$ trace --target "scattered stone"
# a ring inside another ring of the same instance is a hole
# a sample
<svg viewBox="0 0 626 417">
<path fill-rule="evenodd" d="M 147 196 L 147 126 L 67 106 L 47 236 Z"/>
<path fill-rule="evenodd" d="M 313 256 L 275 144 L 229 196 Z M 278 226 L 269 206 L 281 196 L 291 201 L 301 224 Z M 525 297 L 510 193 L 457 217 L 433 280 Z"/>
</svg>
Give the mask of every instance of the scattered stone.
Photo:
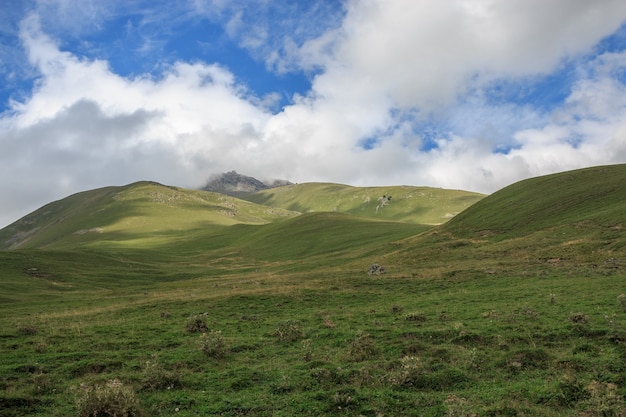
<svg viewBox="0 0 626 417">
<path fill-rule="evenodd" d="M 371 265 L 368 271 L 368 275 L 380 275 L 385 273 L 386 272 L 384 267 L 378 264 L 374 264 L 372 265 Z"/>
</svg>

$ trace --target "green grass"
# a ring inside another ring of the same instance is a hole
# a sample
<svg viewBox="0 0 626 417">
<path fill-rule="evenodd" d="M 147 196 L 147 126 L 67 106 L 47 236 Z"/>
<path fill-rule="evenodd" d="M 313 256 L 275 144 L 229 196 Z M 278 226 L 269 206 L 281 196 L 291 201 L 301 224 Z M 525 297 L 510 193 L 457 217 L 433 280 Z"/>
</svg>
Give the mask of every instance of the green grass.
<svg viewBox="0 0 626 417">
<path fill-rule="evenodd" d="M 340 413 L 371 415 L 443 415 L 450 395 L 468 399 L 470 411 L 485 415 L 572 415 L 588 408 L 588 386 L 594 381 L 616 384 L 623 396 L 626 316 L 616 298 L 623 289 L 623 276 L 617 273 L 573 277 L 563 270 L 544 274 L 538 270 L 533 274 L 501 276 L 467 271 L 444 278 L 421 278 L 392 274 L 371 278 L 363 272 L 317 272 L 273 275 L 264 273 L 198 278 L 172 282 L 154 282 L 150 288 L 132 287 L 78 291 L 56 299 L 41 299 L 11 307 L 3 303 L 0 339 L 3 354 L 2 379 L 4 415 L 73 415 L 73 394 L 80 384 L 91 386 L 116 378 L 133 388 L 148 415 L 171 415 L 177 407 L 180 414 L 322 415 Z M 210 330 L 220 331 L 226 345 L 225 355 L 215 358 L 202 354 L 200 334 L 186 332 L 188 317 L 201 314 Z M 156 375 L 147 374 L 147 361 L 157 361 L 160 370 L 175 375 L 173 387 L 149 388 Z M 278 338 L 276 331 L 287 321 L 299 327 L 302 334 L 294 340 Z M 586 314 L 589 322 L 580 326 L 571 321 L 574 314 Z M 406 357 L 417 358 L 406 366 Z"/>
<path fill-rule="evenodd" d="M 398 186 L 378 187 L 352 187 L 339 184 L 317 183 L 305 183 L 270 189 L 242 196 L 243 198 L 256 203 L 304 213 L 315 212 L 340 212 L 368 218 L 398 221 L 409 223 L 434 225 L 443 223 L 484 197 L 484 195 L 460 190 L 451 190 L 427 187 Z M 391 196 L 390 200 L 383 205 L 380 199 L 384 196 Z"/>
<path fill-rule="evenodd" d="M 132 247 L 148 247 L 158 245 L 176 238 L 183 239 L 188 232 L 207 230 L 220 230 L 225 226 L 237 224 L 263 224 L 283 218 L 293 217 L 298 214 L 286 210 L 265 207 L 220 194 L 169 187 L 150 182 L 140 182 L 121 187 L 108 187 L 79 193 L 45 206 L 0 231 L 0 248 L 8 249 L 25 248 L 74 248 L 78 246 L 100 245 L 104 242 L 123 242 Z"/>
<path fill-rule="evenodd" d="M 58 241 L 51 233 L 43 243 L 46 248 L 0 251 L 0 416 L 78 416 L 77 400 L 84 404 L 89 393 L 106 392 L 112 380 L 131 393 L 147 416 L 245 415 L 448 416 L 622 416 L 626 384 L 626 252 L 620 227 L 624 222 L 623 165 L 596 171 L 581 171 L 532 180 L 490 196 L 442 227 L 433 228 L 407 223 L 375 220 L 337 212 L 313 213 L 255 225 L 245 222 L 179 231 L 172 227 L 157 233 L 130 228 L 118 230 L 118 236 L 84 241 L 72 248 L 69 240 Z M 542 199 L 548 189 L 566 201 L 556 210 L 557 197 L 520 204 L 527 199 Z M 383 265 L 388 273 L 371 277 L 366 271 L 374 262 Z M 499 213 L 515 205 L 516 225 Z M 207 334 L 195 331 L 190 322 L 204 322 Z M 125 219 L 115 215 L 107 225 L 121 224 Z M 543 211 L 542 221 L 531 223 Z"/>
</svg>

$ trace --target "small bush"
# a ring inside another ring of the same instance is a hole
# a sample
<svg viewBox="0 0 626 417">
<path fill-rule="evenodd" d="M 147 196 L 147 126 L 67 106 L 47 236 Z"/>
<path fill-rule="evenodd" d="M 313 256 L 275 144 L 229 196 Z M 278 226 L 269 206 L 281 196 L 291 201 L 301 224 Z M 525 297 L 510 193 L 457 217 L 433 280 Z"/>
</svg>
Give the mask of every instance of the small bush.
<svg viewBox="0 0 626 417">
<path fill-rule="evenodd" d="M 336 392 L 333 396 L 332 401 L 334 408 L 341 410 L 350 407 L 354 402 L 353 397 L 350 392 Z"/>
<path fill-rule="evenodd" d="M 330 329 L 335 328 L 335 324 L 330 317 L 324 317 L 323 320 L 323 326 Z"/>
<path fill-rule="evenodd" d="M 368 334 L 361 331 L 359 331 L 354 339 L 351 343 L 349 349 L 349 355 L 352 360 L 358 362 L 365 360 L 370 359 L 377 353 L 377 349 L 375 345 L 374 340 L 371 335 Z"/>
<path fill-rule="evenodd" d="M 409 313 L 405 315 L 405 320 L 407 321 L 420 322 L 425 322 L 427 319 L 424 313 L 414 312 L 413 313 Z"/>
<path fill-rule="evenodd" d="M 48 394 L 53 392 L 54 390 L 52 382 L 48 374 L 42 373 L 41 372 L 33 375 L 33 382 L 35 389 L 36 394 Z"/>
<path fill-rule="evenodd" d="M 449 395 L 444 402 L 447 412 L 447 417 L 465 417 L 472 416 L 470 408 L 469 403 L 465 398 L 459 397 L 455 395 Z"/>
<path fill-rule="evenodd" d="M 391 312 L 395 314 L 398 314 L 403 312 L 404 308 L 403 306 L 397 305 L 393 305 L 391 308 Z"/>
<path fill-rule="evenodd" d="M 588 316 L 582 313 L 575 313 L 570 316 L 570 320 L 573 324 L 578 325 L 584 325 L 588 324 L 589 320 Z"/>
<path fill-rule="evenodd" d="M 417 380 L 424 372 L 424 367 L 420 358 L 415 356 L 404 356 L 400 361 L 400 367 L 397 369 L 390 375 L 389 380 L 393 385 L 407 387 L 416 385 Z"/>
<path fill-rule="evenodd" d="M 223 337 L 220 331 L 212 331 L 208 333 L 203 333 L 201 336 L 200 347 L 201 351 L 207 356 L 218 359 L 224 357 L 227 352 L 227 346 Z"/>
<path fill-rule="evenodd" d="M 312 341 L 311 339 L 307 339 L 302 341 L 303 359 L 306 363 L 311 361 L 313 356 Z"/>
<path fill-rule="evenodd" d="M 296 341 L 302 338 L 305 335 L 300 326 L 297 322 L 291 320 L 282 323 L 276 328 L 274 332 L 274 336 L 279 340 L 285 342 L 291 342 Z"/>
<path fill-rule="evenodd" d="M 618 302 L 623 310 L 626 311 L 626 294 L 620 294 L 617 298 Z"/>
<path fill-rule="evenodd" d="M 554 398 L 559 405 L 572 408 L 580 401 L 589 397 L 589 393 L 585 389 L 584 384 L 577 378 L 575 374 L 566 374 L 559 379 L 557 393 Z"/>
<path fill-rule="evenodd" d="M 45 353 L 47 350 L 48 346 L 46 342 L 45 341 L 41 341 L 35 345 L 35 351 L 38 353 Z"/>
<path fill-rule="evenodd" d="M 589 326 L 589 319 L 587 315 L 583 313 L 575 313 L 571 315 L 570 316 L 570 321 L 572 324 L 575 330 L 579 332 L 583 332 L 587 330 Z"/>
<path fill-rule="evenodd" d="M 204 333 L 208 331 L 208 327 L 205 318 L 201 316 L 192 316 L 187 320 L 186 327 L 186 331 L 190 333 Z"/>
<path fill-rule="evenodd" d="M 624 398 L 618 394 L 618 390 L 616 385 L 612 383 L 608 383 L 593 381 L 586 388 L 590 395 L 589 406 L 592 411 L 594 416 L 610 416 L 621 417 L 626 415 L 626 406 L 624 406 Z"/>
<path fill-rule="evenodd" d="M 149 390 L 172 389 L 180 385 L 180 376 L 178 372 L 166 370 L 159 362 L 157 357 L 153 355 L 153 359 L 145 362 L 143 372 L 143 381 L 142 379 L 143 388 Z"/>
<path fill-rule="evenodd" d="M 81 392 L 76 401 L 77 412 L 78 417 L 137 417 L 143 415 L 141 408 L 134 392 L 130 387 L 126 386 L 117 379 L 112 379 L 102 386 L 89 387 L 85 386 L 80 387 Z"/>
</svg>

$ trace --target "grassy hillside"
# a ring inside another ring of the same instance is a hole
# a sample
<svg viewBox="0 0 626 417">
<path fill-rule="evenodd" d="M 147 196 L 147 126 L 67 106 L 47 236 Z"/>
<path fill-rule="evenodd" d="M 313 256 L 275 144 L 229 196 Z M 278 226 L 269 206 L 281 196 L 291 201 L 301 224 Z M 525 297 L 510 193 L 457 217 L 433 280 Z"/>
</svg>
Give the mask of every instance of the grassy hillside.
<svg viewBox="0 0 626 417">
<path fill-rule="evenodd" d="M 626 261 L 623 257 L 626 246 L 623 229 L 626 224 L 626 165 L 615 165 L 572 171 L 529 179 L 509 186 L 483 199 L 445 224 L 423 235 L 408 238 L 397 245 L 402 249 L 387 255 L 390 262 L 414 266 L 419 265 L 425 258 L 438 261 L 441 273 L 452 273 L 456 270 L 469 269 L 502 273 L 519 269 L 519 262 L 536 262 L 543 267 L 559 267 L 585 270 L 596 267 L 599 271 L 619 269 L 626 265 Z"/>
<path fill-rule="evenodd" d="M 306 183 L 275 188 L 241 196 L 248 201 L 303 213 L 312 212 L 338 212 L 379 219 L 391 220 L 419 224 L 442 224 L 477 201 L 484 197 L 484 195 L 471 192 L 424 187 L 397 186 L 383 187 L 353 187 L 339 184 L 317 183 Z M 391 196 L 391 199 L 382 204 L 382 196 Z"/>
<path fill-rule="evenodd" d="M 549 175 L 518 182 L 503 189 L 479 202 L 446 225 L 445 230 L 465 236 L 479 234 L 497 235 L 501 238 L 510 238 L 550 228 L 572 225 L 584 226 L 592 223 L 598 226 L 621 228 L 626 222 L 626 211 L 623 206 L 626 202 L 626 165 L 614 165 L 590 168 Z"/>
<path fill-rule="evenodd" d="M 525 181 L 488 196 L 445 225 L 432 228 L 332 212 L 316 212 L 257 225 L 242 223 L 196 230 L 171 231 L 170 239 L 140 241 L 140 227 L 128 246 L 105 240 L 75 247 L 48 245 L 46 250 L 26 249 L 0 252 L 0 416 L 86 416 L 95 409 L 103 413 L 120 407 L 131 415 L 168 416 L 220 415 L 225 416 L 486 416 L 593 417 L 626 415 L 626 248 L 622 232 L 626 203 L 623 198 L 624 166 L 569 172 Z M 386 274 L 371 276 L 366 272 L 374 262 L 385 266 Z"/>
<path fill-rule="evenodd" d="M 140 182 L 121 187 L 109 187 L 78 193 L 43 207 L 0 231 L 0 248 L 53 248 L 74 247 L 111 241 L 125 242 L 130 246 L 144 247 L 183 238 L 186 232 L 236 224 L 262 224 L 281 218 L 291 217 L 298 214 L 285 210 L 265 207 L 220 194 L 170 187 L 150 182 Z"/>
</svg>

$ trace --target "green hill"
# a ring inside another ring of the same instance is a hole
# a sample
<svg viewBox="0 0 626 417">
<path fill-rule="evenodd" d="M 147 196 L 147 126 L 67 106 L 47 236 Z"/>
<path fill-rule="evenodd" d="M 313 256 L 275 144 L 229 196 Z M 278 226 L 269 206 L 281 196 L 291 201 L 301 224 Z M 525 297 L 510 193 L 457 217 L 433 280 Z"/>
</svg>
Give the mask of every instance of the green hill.
<svg viewBox="0 0 626 417">
<path fill-rule="evenodd" d="M 484 195 L 465 191 L 423 187 L 401 186 L 377 187 L 353 187 L 345 185 L 324 183 L 306 183 L 285 186 L 240 196 L 248 201 L 303 213 L 314 212 L 339 212 L 377 219 L 391 220 L 417 224 L 442 224 L 485 196 Z"/>
<path fill-rule="evenodd" d="M 590 268 L 601 270 L 626 268 L 624 256 L 626 241 L 623 237 L 623 230 L 626 223 L 626 165 L 613 165 L 571 171 L 528 179 L 511 185 L 488 196 L 473 205 L 450 221 L 422 235 L 410 237 L 403 241 L 400 250 L 387 255 L 388 261 L 412 269 L 429 259 L 438 264 L 439 273 L 452 273 L 459 270 L 517 271 L 534 262 L 543 265 L 579 268 L 586 271 Z"/>
<path fill-rule="evenodd" d="M 0 231 L 0 249 L 35 248 L 68 248 L 111 241 L 125 242 L 132 246 L 145 247 L 183 238 L 186 234 L 234 224 L 263 224 L 282 218 L 292 217 L 298 214 L 290 211 L 258 205 L 221 194 L 170 187 L 151 182 L 140 182 L 120 187 L 109 187 L 78 193 L 44 206 Z"/>
<path fill-rule="evenodd" d="M 590 168 L 554 174 L 521 181 L 504 188 L 480 201 L 448 223 L 443 229 L 463 236 L 480 234 L 497 236 L 501 238 L 510 238 L 542 230 L 569 225 L 582 227 L 592 225 L 608 228 L 621 228 L 626 222 L 626 165 L 615 165 Z"/>
</svg>

